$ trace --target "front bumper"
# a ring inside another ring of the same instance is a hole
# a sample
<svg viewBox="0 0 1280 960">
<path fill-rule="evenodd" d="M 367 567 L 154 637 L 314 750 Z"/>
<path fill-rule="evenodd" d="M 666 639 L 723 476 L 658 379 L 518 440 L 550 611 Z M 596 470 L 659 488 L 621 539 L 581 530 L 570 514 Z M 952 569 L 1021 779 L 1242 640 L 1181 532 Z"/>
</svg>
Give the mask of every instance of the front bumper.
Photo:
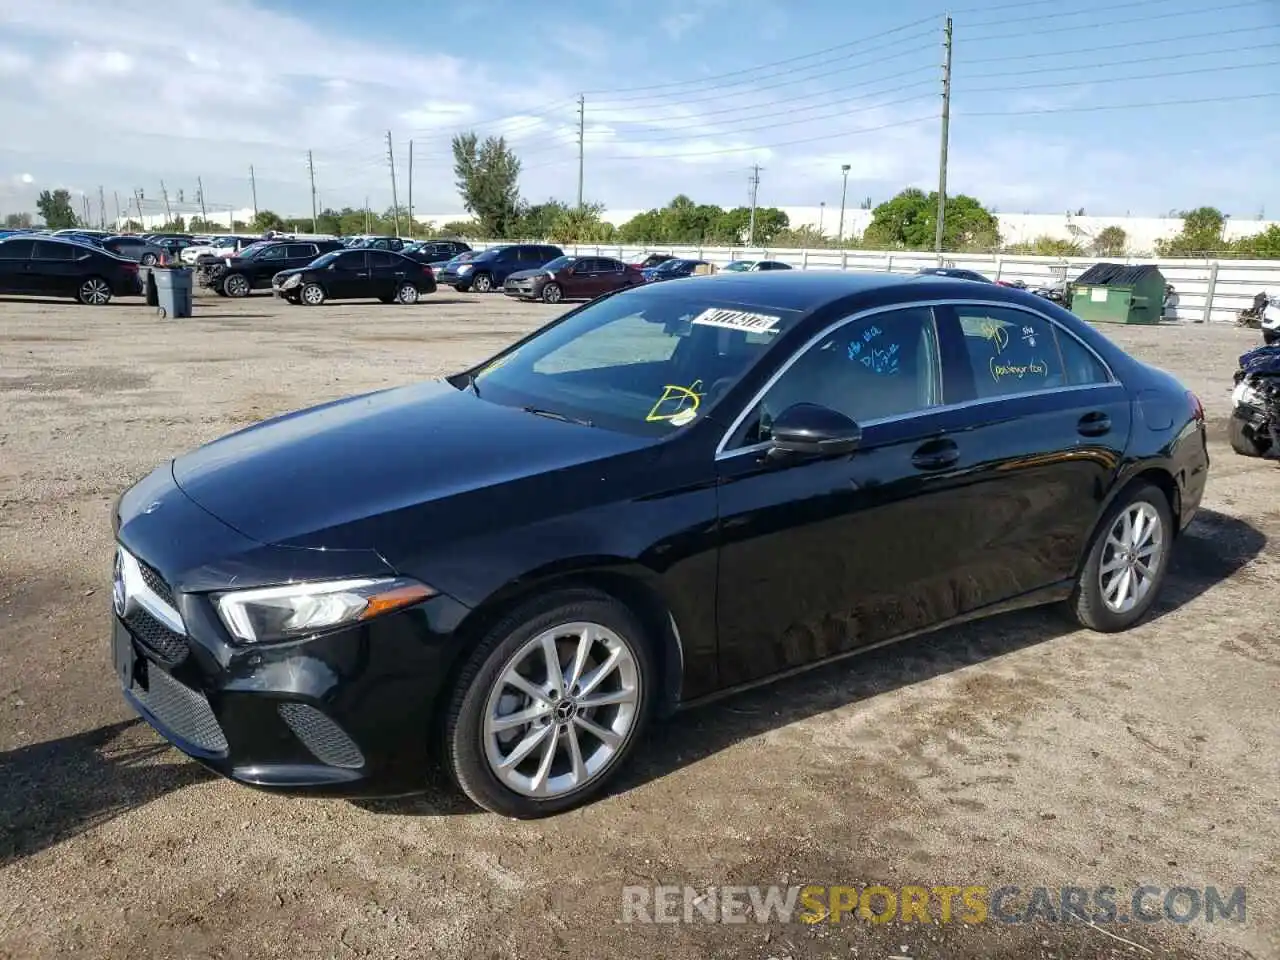
<svg viewBox="0 0 1280 960">
<path fill-rule="evenodd" d="M 120 499 L 118 540 L 139 562 L 146 588 L 111 615 L 112 668 L 128 704 L 174 746 L 218 773 L 245 784 L 273 790 L 347 796 L 386 796 L 413 792 L 428 784 L 433 760 L 429 742 L 439 701 L 463 644 L 455 631 L 469 609 L 444 594 L 366 623 L 287 643 L 249 645 L 232 642 L 208 594 L 233 582 L 242 585 L 343 576 L 335 561 L 360 576 L 376 572 L 356 551 L 316 551 L 264 546 L 243 538 L 187 499 L 166 469 L 150 475 Z"/>
<path fill-rule="evenodd" d="M 518 279 L 508 279 L 504 284 L 503 289 L 504 295 L 526 299 L 534 299 L 539 298 L 546 281 L 532 278 L 522 278 Z"/>
<path fill-rule="evenodd" d="M 466 290 L 471 287 L 472 273 L 462 274 L 458 274 L 451 272 L 442 272 L 436 274 L 435 278 L 438 284 L 444 286 L 451 286 L 461 290 Z"/>
</svg>

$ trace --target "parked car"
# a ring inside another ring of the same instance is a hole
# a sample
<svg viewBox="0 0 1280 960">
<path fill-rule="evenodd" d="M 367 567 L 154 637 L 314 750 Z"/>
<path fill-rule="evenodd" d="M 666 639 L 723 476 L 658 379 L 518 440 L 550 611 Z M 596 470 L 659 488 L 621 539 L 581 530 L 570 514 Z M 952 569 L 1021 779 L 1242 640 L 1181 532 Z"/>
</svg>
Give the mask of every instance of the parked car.
<svg viewBox="0 0 1280 960">
<path fill-rule="evenodd" d="M 209 286 L 221 295 L 235 298 L 247 296 L 252 290 L 271 287 L 272 278 L 279 272 L 305 266 L 324 253 L 344 248 L 338 240 L 314 240 L 310 241 L 266 241 L 246 249 L 240 256 L 224 258 L 220 269 L 209 269 L 197 273 L 196 282 Z M 218 268 L 217 263 L 209 267 Z"/>
<path fill-rule="evenodd" d="M 437 269 L 461 253 L 471 252 L 471 248 L 466 242 L 455 240 L 424 240 L 409 245 L 399 252 L 403 254 Z"/>
<path fill-rule="evenodd" d="M 650 254 L 641 261 L 630 265 L 642 270 L 655 267 L 667 261 L 675 258 L 669 254 Z"/>
<path fill-rule="evenodd" d="M 77 235 L 82 236 L 104 238 L 114 235 L 109 231 L 77 227 L 75 228 L 67 228 L 55 231 L 50 235 L 56 237 L 64 237 Z"/>
<path fill-rule="evenodd" d="M 945 277 L 984 283 L 993 283 L 993 281 L 977 271 L 947 267 L 924 267 L 917 271 L 917 275 Z"/>
<path fill-rule="evenodd" d="M 38 296 L 71 297 L 86 305 L 99 306 L 109 303 L 113 296 L 132 296 L 141 293 L 138 264 L 103 249 L 62 237 L 14 235 L 0 239 L 0 293 Z"/>
<path fill-rule="evenodd" d="M 762 260 L 758 261 L 746 260 L 735 260 L 725 265 L 722 270 L 730 272 L 756 272 L 774 270 L 788 270 L 792 269 L 791 265 L 778 261 Z"/>
<path fill-rule="evenodd" d="M 663 281 L 692 276 L 698 268 L 710 266 L 709 262 L 704 260 L 684 259 L 670 259 L 656 267 L 645 269 L 642 273 L 646 281 L 651 282 Z"/>
<path fill-rule="evenodd" d="M 388 236 L 361 236 L 353 238 L 345 245 L 350 248 L 364 248 L 386 250 L 400 252 L 409 242 L 400 237 Z"/>
<path fill-rule="evenodd" d="M 152 266 L 159 262 L 161 258 L 167 255 L 167 251 L 162 247 L 132 235 L 118 235 L 99 239 L 98 245 L 114 254 L 147 266 Z"/>
<path fill-rule="evenodd" d="M 534 817 L 564 811 L 601 791 L 643 741 L 647 719 L 700 699 L 842 658 L 909 635 L 1017 608 L 1057 602 L 1083 626 L 1108 633 L 1134 627 L 1155 604 L 1181 533 L 1198 510 L 1209 470 L 1203 408 L 1181 382 L 1127 355 L 1092 326 L 1031 293 L 943 278 L 867 273 L 783 271 L 639 286 L 588 302 L 456 376 L 362 395 L 264 421 L 161 464 L 115 504 L 114 667 L 127 701 L 167 739 L 217 772 L 260 787 L 380 795 L 421 787 L 436 761 L 475 803 L 507 816 Z"/>
<path fill-rule="evenodd" d="M 149 238 L 151 243 L 163 249 L 169 261 L 180 261 L 182 251 L 188 247 L 196 244 L 194 238 L 187 236 L 166 236 L 162 235 Z"/>
<path fill-rule="evenodd" d="M 540 268 L 554 259 L 565 255 L 558 246 L 538 244 L 510 244 L 487 248 L 466 261 L 452 260 L 436 275 L 437 282 L 443 285 L 450 285 L 460 292 L 471 290 L 484 294 L 495 288 L 501 288 L 508 276 L 516 271 Z"/>
<path fill-rule="evenodd" d="M 188 265 L 196 264 L 201 256 L 208 255 L 220 258 L 233 257 L 239 255 L 248 247 L 256 243 L 261 242 L 259 238 L 246 236 L 225 236 L 212 238 L 208 243 L 196 243 L 181 250 L 180 255 L 181 262 Z"/>
<path fill-rule="evenodd" d="M 278 272 L 272 279 L 272 292 L 292 303 L 317 306 L 331 299 L 377 299 L 385 303 L 413 304 L 417 302 L 420 296 L 435 292 L 436 283 L 430 267 L 394 252 L 368 248 L 334 250 L 322 255 L 306 266 Z"/>
<path fill-rule="evenodd" d="M 507 277 L 503 289 L 506 295 L 522 299 L 540 299 L 548 303 L 557 303 L 567 299 L 591 299 L 613 291 L 645 282 L 640 270 L 615 258 L 562 256 L 537 269 L 516 271 Z"/>
</svg>

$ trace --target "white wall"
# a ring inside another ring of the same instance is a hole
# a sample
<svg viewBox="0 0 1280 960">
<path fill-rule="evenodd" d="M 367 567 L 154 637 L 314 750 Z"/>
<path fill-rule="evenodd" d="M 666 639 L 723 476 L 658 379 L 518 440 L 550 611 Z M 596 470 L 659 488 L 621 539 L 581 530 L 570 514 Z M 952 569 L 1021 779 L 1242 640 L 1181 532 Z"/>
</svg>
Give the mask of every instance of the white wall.
<svg viewBox="0 0 1280 960">
<path fill-rule="evenodd" d="M 1242 260 L 1209 261 L 1184 259 L 1162 260 L 1132 257 L 1112 259 L 1131 263 L 1154 262 L 1178 294 L 1171 313 L 1175 319 L 1190 322 L 1233 322 L 1240 310 L 1251 305 L 1255 294 L 1264 291 L 1280 297 L 1280 261 Z M 909 274 L 922 267 L 939 265 L 933 253 L 707 247 L 656 245 L 562 245 L 567 254 L 611 256 L 637 263 L 650 253 L 664 253 L 706 260 L 720 266 L 736 259 L 768 259 L 784 261 L 799 269 L 819 270 L 884 271 Z M 1030 287 L 1051 284 L 1065 278 L 1073 280 L 1092 264 L 1105 261 L 1095 258 L 1062 258 L 969 254 L 945 254 L 944 265 L 976 270 L 993 279 L 1022 280 Z M 496 245 L 492 242 L 471 242 L 476 249 Z"/>
</svg>

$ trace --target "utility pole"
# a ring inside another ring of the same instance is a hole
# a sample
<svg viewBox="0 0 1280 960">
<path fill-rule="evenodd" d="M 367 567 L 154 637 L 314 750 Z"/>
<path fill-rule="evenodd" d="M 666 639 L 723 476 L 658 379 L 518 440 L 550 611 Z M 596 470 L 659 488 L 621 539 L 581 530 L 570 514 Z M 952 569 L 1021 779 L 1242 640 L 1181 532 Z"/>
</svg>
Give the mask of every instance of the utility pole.
<svg viewBox="0 0 1280 960">
<path fill-rule="evenodd" d="M 392 133 L 389 129 L 386 136 L 387 142 L 387 153 L 390 171 L 393 202 L 393 211 L 396 237 L 400 237 L 400 225 L 395 173 L 395 169 L 392 138 Z"/>
<path fill-rule="evenodd" d="M 411 239 L 414 234 L 413 203 L 413 141 L 411 138 L 409 142 L 408 169 L 408 231 Z"/>
<path fill-rule="evenodd" d="M 364 224 L 364 233 L 367 234 L 371 232 L 371 216 L 369 200 L 368 196 L 366 194 L 364 208 L 365 215 Z"/>
<path fill-rule="evenodd" d="M 116 217 L 116 232 L 121 232 L 123 225 L 118 190 L 112 192 L 113 194 L 115 203 Z"/>
<path fill-rule="evenodd" d="M 818 228 L 819 236 L 823 234 L 824 229 L 825 201 L 820 201 L 819 208 L 820 211 Z"/>
<path fill-rule="evenodd" d="M 935 245 L 935 251 L 941 259 L 943 246 L 947 177 L 949 125 L 949 116 L 951 92 L 952 48 L 953 26 L 951 16 L 945 18 L 944 39 L 944 47 L 945 53 L 942 78 L 942 104 L 938 201 Z"/>
<path fill-rule="evenodd" d="M 844 164 L 840 166 L 843 180 L 842 187 L 840 209 L 838 231 L 838 242 L 843 242 L 843 229 L 846 204 L 848 174 L 851 168 L 851 164 Z"/>
<path fill-rule="evenodd" d="M 579 210 L 583 210 L 584 200 L 583 192 L 584 182 L 584 152 L 585 130 L 585 96 L 581 94 L 578 101 L 579 111 L 578 140 L 578 175 L 577 206 Z"/>
<path fill-rule="evenodd" d="M 256 179 L 253 164 L 249 168 L 251 187 L 253 211 L 255 222 L 258 214 L 258 206 L 256 192 Z"/>
<path fill-rule="evenodd" d="M 752 175 L 749 182 L 751 186 L 750 195 L 750 212 L 748 242 L 749 247 L 754 247 L 754 234 L 756 215 L 758 189 L 760 180 L 760 166 L 757 164 L 753 166 Z"/>
<path fill-rule="evenodd" d="M 200 206 L 201 212 L 201 219 L 207 224 L 207 217 L 204 193 L 203 194 L 202 178 L 198 176 L 197 181 L 198 189 L 197 196 L 197 200 Z"/>
<path fill-rule="evenodd" d="M 316 195 L 313 158 L 312 151 L 308 149 L 307 156 L 307 162 L 310 184 L 313 233 L 318 233 L 316 203 Z"/>
<path fill-rule="evenodd" d="M 140 232 L 146 232 L 145 222 L 143 216 L 141 204 L 144 198 L 144 193 L 142 188 L 135 188 L 134 197 L 138 215 L 138 220 Z"/>
<path fill-rule="evenodd" d="M 98 193 L 99 205 L 99 215 L 100 229 L 106 230 L 106 213 L 104 189 L 100 184 Z"/>
<path fill-rule="evenodd" d="M 171 224 L 173 223 L 173 217 L 166 188 L 163 179 L 160 183 L 162 191 L 162 195 L 166 210 L 167 221 Z"/>
</svg>

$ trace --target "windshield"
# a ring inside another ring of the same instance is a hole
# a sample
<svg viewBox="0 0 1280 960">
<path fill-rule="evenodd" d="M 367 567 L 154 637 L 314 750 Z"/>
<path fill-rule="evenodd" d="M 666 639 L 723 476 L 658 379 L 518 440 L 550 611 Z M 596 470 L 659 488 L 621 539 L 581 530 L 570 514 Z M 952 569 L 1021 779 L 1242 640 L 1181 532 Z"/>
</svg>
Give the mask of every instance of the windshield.
<svg viewBox="0 0 1280 960">
<path fill-rule="evenodd" d="M 689 262 L 684 260 L 669 260 L 657 267 L 655 272 L 662 273 L 669 273 L 676 272 L 688 265 Z"/>
<path fill-rule="evenodd" d="M 656 287 L 644 287 L 596 301 L 554 323 L 517 348 L 499 356 L 475 372 L 475 387 L 481 399 L 515 407 L 528 407 L 607 428 L 644 435 L 662 435 L 687 425 L 708 412 L 773 343 L 777 336 L 796 322 L 801 313 L 713 299 L 705 292 L 680 291 L 675 295 Z M 466 377 L 455 383 L 467 389 Z"/>
<path fill-rule="evenodd" d="M 721 270 L 735 272 L 749 271 L 755 262 L 742 260 L 743 261 L 733 261 L 725 265 Z"/>
<path fill-rule="evenodd" d="M 569 266 L 575 262 L 578 258 L 574 256 L 565 255 L 554 259 L 545 264 L 541 269 L 554 272 Z"/>
</svg>

